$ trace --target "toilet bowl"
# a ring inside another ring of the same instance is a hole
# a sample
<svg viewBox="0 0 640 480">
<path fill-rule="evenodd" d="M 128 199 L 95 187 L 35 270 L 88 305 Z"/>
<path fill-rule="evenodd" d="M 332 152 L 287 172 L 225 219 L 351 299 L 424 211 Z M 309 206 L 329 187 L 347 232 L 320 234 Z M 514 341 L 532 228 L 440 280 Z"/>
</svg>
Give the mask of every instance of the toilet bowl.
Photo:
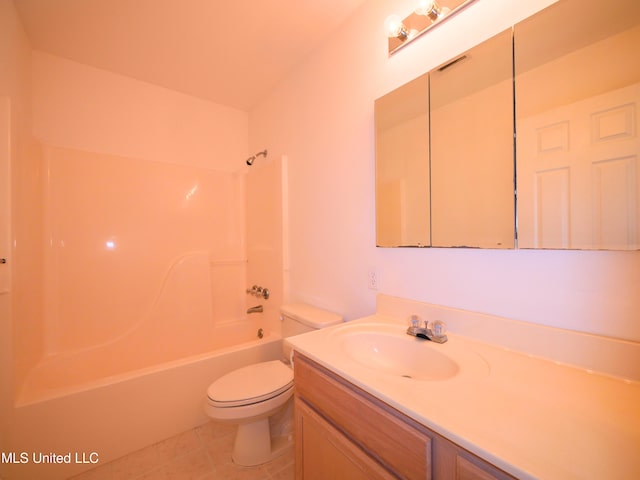
<svg viewBox="0 0 640 480">
<path fill-rule="evenodd" d="M 208 416 L 217 421 L 238 424 L 232 456 L 234 463 L 245 466 L 252 466 L 264 463 L 284 453 L 290 442 L 287 437 L 275 439 L 272 446 L 269 418 L 277 412 L 293 397 L 293 370 L 279 360 L 250 365 L 233 371 L 216 380 L 208 388 L 205 410 Z"/>
<path fill-rule="evenodd" d="M 232 456 L 234 463 L 243 466 L 256 466 L 267 462 L 286 452 L 292 445 L 292 434 L 285 429 L 278 435 L 273 435 L 270 420 L 292 403 L 294 386 L 293 368 L 285 362 L 291 352 L 283 346 L 283 360 L 275 360 L 257 363 L 237 369 L 215 380 L 208 388 L 205 409 L 206 414 L 215 421 L 233 423 L 237 424 L 237 428 Z M 342 316 L 303 304 L 292 304 L 281 307 L 281 319 L 283 323 L 283 337 L 314 330 L 341 322 Z"/>
</svg>

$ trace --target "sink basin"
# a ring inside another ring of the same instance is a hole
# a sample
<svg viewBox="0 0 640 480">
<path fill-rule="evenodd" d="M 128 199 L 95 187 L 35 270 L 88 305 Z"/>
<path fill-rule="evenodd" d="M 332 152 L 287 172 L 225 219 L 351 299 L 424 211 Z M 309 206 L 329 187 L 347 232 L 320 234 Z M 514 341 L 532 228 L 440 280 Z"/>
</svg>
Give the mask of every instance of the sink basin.
<svg viewBox="0 0 640 480">
<path fill-rule="evenodd" d="M 487 374 L 489 370 L 484 359 L 459 343 L 457 339 L 451 339 L 442 345 L 407 335 L 402 325 L 359 324 L 351 326 L 347 325 L 340 327 L 332 333 L 331 340 L 345 357 L 358 365 L 382 374 L 422 381 L 441 381 L 471 374 Z"/>
<path fill-rule="evenodd" d="M 342 347 L 350 358 L 364 366 L 383 373 L 420 380 L 443 380 L 454 377 L 460 370 L 458 363 L 436 349 L 441 345 L 424 345 L 427 341 L 406 335 L 407 339 L 383 333 L 371 332 L 359 333 L 346 335 L 342 342 Z"/>
</svg>

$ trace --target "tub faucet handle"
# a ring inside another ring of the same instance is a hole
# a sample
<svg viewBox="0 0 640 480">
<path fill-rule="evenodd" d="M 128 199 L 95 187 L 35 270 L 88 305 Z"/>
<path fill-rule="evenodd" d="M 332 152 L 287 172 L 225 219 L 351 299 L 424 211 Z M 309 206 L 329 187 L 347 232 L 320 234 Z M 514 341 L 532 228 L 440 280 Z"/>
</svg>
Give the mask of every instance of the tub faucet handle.
<svg viewBox="0 0 640 480">
<path fill-rule="evenodd" d="M 253 285 L 250 289 L 246 289 L 246 293 L 250 295 L 254 296 L 258 298 L 268 299 L 270 295 L 270 292 L 268 288 L 264 288 L 260 286 L 257 285 Z"/>
</svg>

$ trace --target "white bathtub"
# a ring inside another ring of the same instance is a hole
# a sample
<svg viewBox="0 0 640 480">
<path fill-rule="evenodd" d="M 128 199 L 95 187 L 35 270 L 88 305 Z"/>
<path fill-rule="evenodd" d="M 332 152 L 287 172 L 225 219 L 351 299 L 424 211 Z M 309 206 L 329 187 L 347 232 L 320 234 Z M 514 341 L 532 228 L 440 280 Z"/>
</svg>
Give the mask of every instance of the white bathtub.
<svg viewBox="0 0 640 480">
<path fill-rule="evenodd" d="M 202 408 L 208 385 L 218 377 L 236 368 L 257 362 L 281 358 L 281 338 L 266 331 L 263 338 L 256 338 L 258 323 L 250 319 L 217 326 L 215 338 L 226 340 L 226 345 L 217 340 L 209 351 L 177 360 L 122 371 L 123 364 L 138 357 L 125 350 L 94 349 L 49 359 L 40 363 L 30 374 L 17 401 L 14 412 L 14 435 L 17 452 L 67 454 L 99 460 L 99 465 L 209 421 Z M 33 478 L 62 479 L 96 466 L 91 464 L 37 464 L 30 463 L 9 465 L 8 479 Z"/>
</svg>

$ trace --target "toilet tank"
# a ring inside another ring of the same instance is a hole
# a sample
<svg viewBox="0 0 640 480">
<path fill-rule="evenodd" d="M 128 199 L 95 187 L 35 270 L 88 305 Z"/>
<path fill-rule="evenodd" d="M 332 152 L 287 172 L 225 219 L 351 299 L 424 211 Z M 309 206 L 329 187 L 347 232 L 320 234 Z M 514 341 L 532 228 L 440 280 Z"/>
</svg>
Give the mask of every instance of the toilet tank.
<svg viewBox="0 0 640 480">
<path fill-rule="evenodd" d="M 282 334 L 283 338 L 308 332 L 341 323 L 343 319 L 341 315 L 303 303 L 294 303 L 281 306 Z"/>
<path fill-rule="evenodd" d="M 343 321 L 342 316 L 307 304 L 299 303 L 294 303 L 281 306 L 282 334 L 283 339 L 296 335 L 305 333 L 337 324 Z M 292 362 L 292 350 L 288 342 L 283 341 L 282 352 L 285 363 Z"/>
</svg>

